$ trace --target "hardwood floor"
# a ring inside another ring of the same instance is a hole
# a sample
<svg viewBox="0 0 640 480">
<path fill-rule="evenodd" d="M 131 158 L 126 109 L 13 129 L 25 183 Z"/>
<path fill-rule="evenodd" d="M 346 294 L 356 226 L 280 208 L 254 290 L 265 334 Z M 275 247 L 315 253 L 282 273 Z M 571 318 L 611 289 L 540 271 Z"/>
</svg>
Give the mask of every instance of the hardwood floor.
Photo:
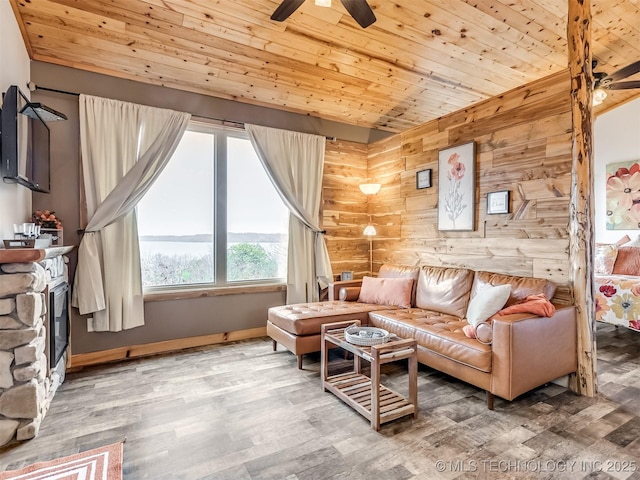
<svg viewBox="0 0 640 480">
<path fill-rule="evenodd" d="M 367 421 L 331 394 L 320 390 L 318 355 L 305 356 L 305 371 L 296 369 L 296 356 L 283 350 L 272 352 L 270 339 L 244 341 L 93 368 L 70 374 L 58 392 L 36 439 L 0 449 L 0 470 L 11 469 L 126 439 L 124 447 L 124 479 L 211 479 L 248 480 L 271 479 L 378 479 L 382 480 L 476 478 L 541 478 L 640 479 L 640 419 L 637 406 L 640 390 L 640 334 L 599 324 L 598 361 L 600 392 L 596 398 L 580 397 L 553 383 L 510 402 L 496 398 L 495 411 L 487 411 L 484 392 L 420 365 L 418 377 L 419 416 L 385 424 L 376 434 Z M 383 369 L 383 383 L 404 393 L 406 379 L 403 364 L 392 364 Z M 337 368 L 344 367 L 345 361 L 336 355 Z"/>
</svg>

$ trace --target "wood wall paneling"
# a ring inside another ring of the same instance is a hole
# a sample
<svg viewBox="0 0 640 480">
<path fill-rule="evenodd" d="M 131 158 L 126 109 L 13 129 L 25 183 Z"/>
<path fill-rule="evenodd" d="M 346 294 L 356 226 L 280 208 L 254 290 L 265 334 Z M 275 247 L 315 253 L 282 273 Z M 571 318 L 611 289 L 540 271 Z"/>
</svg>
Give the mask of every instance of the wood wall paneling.
<svg viewBox="0 0 640 480">
<path fill-rule="evenodd" d="M 355 279 L 369 273 L 369 241 L 362 233 L 368 221 L 369 205 L 367 197 L 360 191 L 359 185 L 368 181 L 367 162 L 367 145 L 339 140 L 326 142 L 323 181 L 322 220 L 323 226 L 327 233 L 325 237 L 334 275 L 338 275 L 343 271 L 353 271 Z"/>
<path fill-rule="evenodd" d="M 402 146 L 400 135 L 395 135 L 390 138 L 368 145 L 368 174 L 370 179 L 382 185 L 380 192 L 371 199 L 372 220 L 377 230 L 377 235 L 373 241 L 373 273 L 377 272 L 383 263 L 400 263 L 411 264 L 416 263 L 416 259 L 409 261 L 402 261 L 397 256 L 399 252 L 397 248 L 402 239 L 402 216 L 406 211 L 406 195 L 402 195 L 402 175 L 406 168 L 405 159 L 401 152 Z"/>
<path fill-rule="evenodd" d="M 386 139 L 369 145 L 368 160 L 369 178 L 384 185 L 372 204 L 378 235 L 374 242 L 374 270 L 386 262 L 454 266 L 526 276 L 548 278 L 560 286 L 555 299 L 571 302 L 571 289 L 569 285 L 569 241 L 568 228 L 571 182 L 571 118 L 569 90 L 570 79 L 567 70 Z M 476 141 L 477 158 L 476 224 L 473 232 L 441 232 L 437 230 L 438 176 L 438 151 L 453 145 L 470 141 Z M 509 190 L 511 194 L 511 214 L 486 215 L 486 196 L 489 191 Z M 432 168 L 433 187 L 419 190 L 415 187 L 415 173 L 424 168 Z"/>
</svg>

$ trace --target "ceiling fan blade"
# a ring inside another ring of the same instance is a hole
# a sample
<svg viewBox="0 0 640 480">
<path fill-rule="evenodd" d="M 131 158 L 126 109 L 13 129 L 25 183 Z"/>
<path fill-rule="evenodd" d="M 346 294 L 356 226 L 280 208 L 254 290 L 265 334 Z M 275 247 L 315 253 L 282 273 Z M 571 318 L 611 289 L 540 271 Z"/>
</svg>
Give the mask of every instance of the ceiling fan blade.
<svg viewBox="0 0 640 480">
<path fill-rule="evenodd" d="M 362 28 L 366 28 L 375 22 L 376 18 L 372 10 L 365 0 L 341 0 L 341 1 L 345 8 Z"/>
<path fill-rule="evenodd" d="M 636 80 L 638 81 L 629 81 L 612 83 L 608 84 L 605 88 L 611 90 L 618 90 L 633 89 L 640 88 L 640 80 Z"/>
<path fill-rule="evenodd" d="M 640 72 L 640 60 L 639 60 L 624 67 L 614 72 L 606 77 L 608 81 L 614 82 L 623 79 Z"/>
<path fill-rule="evenodd" d="M 277 21 L 281 22 L 285 20 L 301 6 L 304 0 L 284 0 L 277 8 L 271 16 L 271 20 Z"/>
</svg>

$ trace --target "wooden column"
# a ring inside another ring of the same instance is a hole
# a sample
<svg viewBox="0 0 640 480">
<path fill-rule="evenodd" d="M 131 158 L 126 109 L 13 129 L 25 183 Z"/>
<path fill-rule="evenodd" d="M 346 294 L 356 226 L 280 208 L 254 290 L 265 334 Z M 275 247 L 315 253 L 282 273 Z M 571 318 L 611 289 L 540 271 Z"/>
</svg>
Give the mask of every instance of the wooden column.
<svg viewBox="0 0 640 480">
<path fill-rule="evenodd" d="M 572 389 L 584 395 L 594 396 L 597 390 L 596 383 L 595 307 L 593 292 L 593 198 L 592 194 L 593 180 L 592 98 L 593 92 L 592 61 L 590 48 L 591 38 L 591 13 L 589 0 L 569 0 L 567 30 L 571 84 L 571 104 L 573 129 L 572 144 L 572 179 L 569 227 L 570 239 L 569 251 L 570 267 L 570 277 L 577 309 L 578 341 L 578 374 L 571 379 L 570 385 Z"/>
</svg>

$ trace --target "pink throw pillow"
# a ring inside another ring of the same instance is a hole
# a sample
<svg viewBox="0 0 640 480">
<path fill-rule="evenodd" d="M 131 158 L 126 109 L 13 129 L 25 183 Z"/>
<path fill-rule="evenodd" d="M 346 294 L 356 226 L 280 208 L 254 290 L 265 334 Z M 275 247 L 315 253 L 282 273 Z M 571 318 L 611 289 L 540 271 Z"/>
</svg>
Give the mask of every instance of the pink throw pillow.
<svg viewBox="0 0 640 480">
<path fill-rule="evenodd" d="M 377 278 L 364 276 L 358 299 L 358 302 L 365 303 L 384 305 L 396 306 L 404 308 L 411 308 L 411 295 L 413 282 L 413 278 Z"/>
<path fill-rule="evenodd" d="M 468 324 L 464 326 L 463 326 L 462 330 L 466 337 L 474 339 L 476 338 L 475 331 L 475 326 Z"/>
</svg>

